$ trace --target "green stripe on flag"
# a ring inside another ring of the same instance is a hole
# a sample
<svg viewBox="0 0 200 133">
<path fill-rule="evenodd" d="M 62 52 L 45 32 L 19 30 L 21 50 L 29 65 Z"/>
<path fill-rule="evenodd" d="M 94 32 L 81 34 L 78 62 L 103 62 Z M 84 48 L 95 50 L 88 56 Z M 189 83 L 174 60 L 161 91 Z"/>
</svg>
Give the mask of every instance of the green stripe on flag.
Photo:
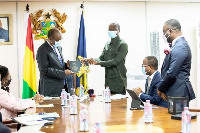
<svg viewBox="0 0 200 133">
<path fill-rule="evenodd" d="M 31 98 L 36 94 L 29 86 L 27 82 L 23 80 L 23 93 L 22 98 L 24 99 Z"/>
</svg>

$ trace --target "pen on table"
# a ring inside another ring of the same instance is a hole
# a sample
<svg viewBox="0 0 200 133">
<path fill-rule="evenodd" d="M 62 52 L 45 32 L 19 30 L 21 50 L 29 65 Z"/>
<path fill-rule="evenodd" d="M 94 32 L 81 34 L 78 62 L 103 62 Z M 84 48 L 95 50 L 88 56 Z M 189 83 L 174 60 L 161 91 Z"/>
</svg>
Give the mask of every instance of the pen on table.
<svg viewBox="0 0 200 133">
<path fill-rule="evenodd" d="M 40 120 L 29 120 L 26 122 L 37 121 L 45 121 L 42 119 L 38 119 Z"/>
<path fill-rule="evenodd" d="M 40 115 L 46 115 L 46 113 L 37 113 Z"/>
</svg>

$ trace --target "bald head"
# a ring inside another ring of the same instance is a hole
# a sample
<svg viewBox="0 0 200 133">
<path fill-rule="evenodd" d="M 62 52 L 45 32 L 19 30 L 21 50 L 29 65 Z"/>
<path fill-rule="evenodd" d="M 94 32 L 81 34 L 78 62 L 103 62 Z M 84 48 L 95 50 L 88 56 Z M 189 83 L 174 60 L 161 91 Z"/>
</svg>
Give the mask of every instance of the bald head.
<svg viewBox="0 0 200 133">
<path fill-rule="evenodd" d="M 48 33 L 48 42 L 53 46 L 55 43 L 55 41 L 60 41 L 62 38 L 62 36 L 60 32 L 57 28 L 52 28 L 54 29 L 50 29 Z"/>
<path fill-rule="evenodd" d="M 50 29 L 48 33 L 48 38 L 58 36 L 56 35 L 60 35 L 61 37 L 60 31 L 56 28 L 52 28 L 54 29 Z"/>
<path fill-rule="evenodd" d="M 117 23 L 111 23 L 109 26 L 109 31 L 117 31 L 117 29 L 120 33 L 120 25 Z"/>
</svg>

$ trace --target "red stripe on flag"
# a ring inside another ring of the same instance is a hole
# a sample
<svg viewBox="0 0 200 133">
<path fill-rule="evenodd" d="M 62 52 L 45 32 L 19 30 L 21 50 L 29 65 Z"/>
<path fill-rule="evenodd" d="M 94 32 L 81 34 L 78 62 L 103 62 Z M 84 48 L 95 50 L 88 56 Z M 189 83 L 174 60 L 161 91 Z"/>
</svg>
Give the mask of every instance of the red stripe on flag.
<svg viewBox="0 0 200 133">
<path fill-rule="evenodd" d="M 34 60 L 35 60 L 34 51 L 33 39 L 32 34 L 32 30 L 31 25 L 30 16 L 29 14 L 28 20 L 27 31 L 26 42 L 26 46 L 32 51 Z"/>
</svg>

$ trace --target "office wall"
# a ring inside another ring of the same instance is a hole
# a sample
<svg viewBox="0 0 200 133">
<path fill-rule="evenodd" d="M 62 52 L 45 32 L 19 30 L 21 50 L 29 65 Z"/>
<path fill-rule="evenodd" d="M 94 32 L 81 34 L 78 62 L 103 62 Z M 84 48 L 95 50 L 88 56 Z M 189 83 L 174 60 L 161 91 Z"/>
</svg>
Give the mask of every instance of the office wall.
<svg viewBox="0 0 200 133">
<path fill-rule="evenodd" d="M 199 20 L 198 15 L 200 3 L 183 3 L 145 2 L 107 2 L 85 2 L 85 23 L 86 33 L 87 51 L 88 57 L 99 57 L 105 44 L 109 39 L 107 32 L 109 23 L 114 22 L 118 22 L 121 27 L 121 31 L 120 35 L 128 44 L 129 48 L 129 52 L 126 59 L 126 64 L 128 71 L 128 75 L 142 75 L 141 68 L 142 61 L 144 57 L 150 54 L 150 42 L 149 33 L 153 31 L 158 31 L 160 34 L 160 60 L 162 64 L 164 56 L 163 49 L 168 46 L 163 41 L 161 37 L 162 35 L 162 26 L 167 19 L 174 18 L 178 19 L 182 26 L 183 33 L 187 40 L 191 48 L 193 57 L 192 62 L 191 77 L 191 81 L 196 93 L 197 84 L 196 77 L 196 45 L 195 30 L 196 22 Z M 68 16 L 68 18 L 64 24 L 64 26 L 67 32 L 63 34 L 62 46 L 65 61 L 70 60 L 75 60 L 76 56 L 77 48 L 78 34 L 80 18 L 80 6 L 81 2 L 0 2 L 0 10 L 1 14 L 13 14 L 13 45 L 1 45 L 0 50 L 1 54 L 0 59 L 0 63 L 9 67 L 12 77 L 11 90 L 14 95 L 21 97 L 22 92 L 23 68 L 23 63 L 26 33 L 24 26 L 24 11 L 27 3 L 30 7 L 30 13 L 35 14 L 40 9 L 44 9 L 44 15 L 48 12 L 52 14 L 51 8 L 55 8 L 61 13 L 65 12 Z M 96 92 L 100 93 L 104 87 L 104 68 L 97 66 L 90 66 L 91 72 L 88 74 L 89 78 L 89 87 L 94 88 Z M 41 40 L 34 40 L 35 51 L 35 55 L 38 47 L 45 41 Z M 196 99 L 191 102 L 191 106 L 196 106 Z M 136 82 L 130 78 L 129 79 L 134 85 Z M 39 78 L 39 73 L 37 68 L 37 81 Z M 40 18 L 43 19 L 45 16 Z"/>
</svg>

